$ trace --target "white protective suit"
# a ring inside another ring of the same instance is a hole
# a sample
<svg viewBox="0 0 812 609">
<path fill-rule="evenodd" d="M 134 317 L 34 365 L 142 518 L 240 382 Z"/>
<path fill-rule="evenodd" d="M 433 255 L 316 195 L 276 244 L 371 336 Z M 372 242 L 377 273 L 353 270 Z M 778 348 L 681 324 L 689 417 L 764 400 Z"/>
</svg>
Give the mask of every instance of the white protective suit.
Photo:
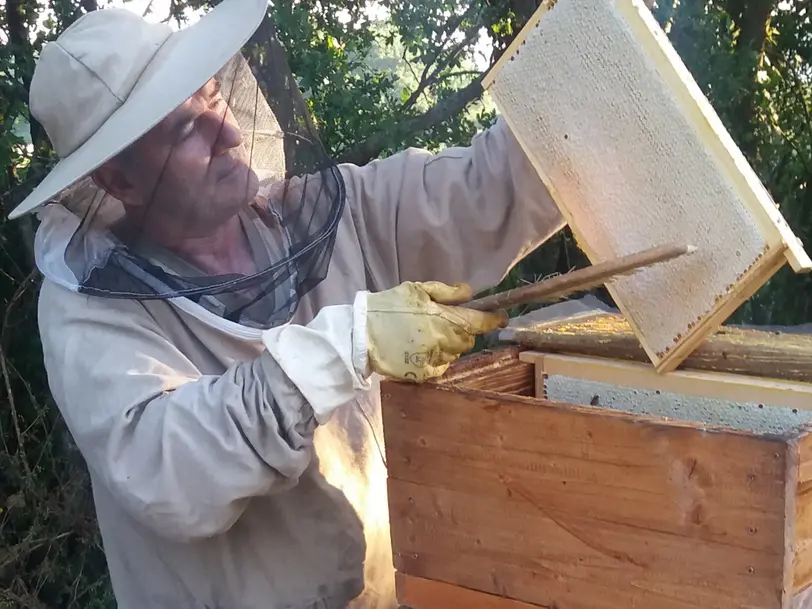
<svg viewBox="0 0 812 609">
<path fill-rule="evenodd" d="M 99 523 L 116 596 L 120 609 L 322 609 L 346 607 L 390 609 L 396 606 L 388 523 L 385 470 L 377 378 L 365 378 L 363 290 L 380 291 L 408 281 L 468 282 L 476 291 L 496 285 L 516 262 L 564 226 L 563 218 L 503 121 L 474 138 L 470 147 L 448 149 L 436 155 L 413 149 L 363 167 L 342 166 L 348 198 L 327 278 L 303 299 L 292 323 L 265 333 L 230 323 L 186 299 L 143 301 L 105 299 L 76 293 L 59 285 L 64 246 L 76 226 L 63 207 L 44 207 L 36 243 L 38 264 L 45 276 L 39 307 L 41 335 L 51 391 L 90 470 Z M 310 402 L 338 406 L 329 422 L 318 426 Z"/>
</svg>

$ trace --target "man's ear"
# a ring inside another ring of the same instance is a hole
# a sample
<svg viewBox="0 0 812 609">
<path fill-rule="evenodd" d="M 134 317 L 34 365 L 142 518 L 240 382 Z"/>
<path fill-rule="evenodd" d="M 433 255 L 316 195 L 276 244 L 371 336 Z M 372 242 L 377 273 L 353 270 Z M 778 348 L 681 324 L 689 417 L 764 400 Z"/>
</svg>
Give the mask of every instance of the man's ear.
<svg viewBox="0 0 812 609">
<path fill-rule="evenodd" d="M 134 199 L 134 187 L 127 174 L 123 169 L 117 159 L 112 159 L 95 170 L 91 175 L 93 181 L 98 187 L 123 203 L 135 203 Z"/>
</svg>

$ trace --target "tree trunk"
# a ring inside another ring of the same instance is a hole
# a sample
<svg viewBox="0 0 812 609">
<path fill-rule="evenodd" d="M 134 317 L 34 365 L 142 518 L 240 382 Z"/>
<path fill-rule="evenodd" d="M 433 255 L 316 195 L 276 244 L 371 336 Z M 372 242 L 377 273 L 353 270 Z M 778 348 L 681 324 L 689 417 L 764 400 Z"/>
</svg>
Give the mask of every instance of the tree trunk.
<svg viewBox="0 0 812 609">
<path fill-rule="evenodd" d="M 737 54 L 753 58 L 748 70 L 751 84 L 732 109 L 731 118 L 741 129 L 743 133 L 750 133 L 755 119 L 757 105 L 755 81 L 761 58 L 764 53 L 771 16 L 777 5 L 777 0 L 728 0 L 724 5 L 728 13 L 739 29 L 739 35 L 736 45 Z M 751 162 L 755 162 L 758 150 L 754 141 L 749 138 L 738 143 Z"/>
</svg>

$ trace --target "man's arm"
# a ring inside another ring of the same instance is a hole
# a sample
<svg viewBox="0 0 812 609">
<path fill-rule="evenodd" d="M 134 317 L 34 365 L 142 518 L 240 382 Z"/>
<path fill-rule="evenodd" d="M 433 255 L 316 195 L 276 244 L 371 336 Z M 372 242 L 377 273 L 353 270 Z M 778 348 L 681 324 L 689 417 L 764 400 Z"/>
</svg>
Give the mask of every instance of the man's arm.
<svg viewBox="0 0 812 609">
<path fill-rule="evenodd" d="M 404 281 L 438 280 L 447 283 L 466 282 L 478 291 L 497 285 L 515 264 L 566 225 L 552 198 L 504 121 L 500 118 L 494 126 L 474 137 L 470 146 L 447 149 L 435 155 L 422 150 L 410 149 L 362 167 L 343 165 L 351 213 L 375 289 L 385 289 Z"/>
<path fill-rule="evenodd" d="M 405 284 L 377 294 L 358 292 L 352 304 L 324 307 L 308 325 L 284 325 L 262 332 L 257 358 L 229 366 L 223 374 L 203 374 L 184 353 L 204 348 L 182 328 L 182 323 L 164 303 L 151 310 L 138 301 L 85 297 L 45 281 L 40 299 L 39 322 L 50 389 L 89 468 L 134 518 L 164 537 L 183 540 L 207 537 L 226 531 L 238 519 L 251 497 L 286 491 L 294 486 L 310 463 L 314 426 L 328 422 L 333 412 L 370 387 L 371 371 L 419 381 L 442 373 L 449 362 L 474 343 L 474 335 L 492 331 L 504 321 L 500 315 L 453 307 L 453 302 L 469 297 L 465 289 L 433 284 Z M 426 368 L 403 360 L 404 350 L 429 354 Z M 169 318 L 159 324 L 149 311 Z M 200 362 L 211 355 L 203 351 Z"/>
<path fill-rule="evenodd" d="M 251 497 L 291 489 L 310 463 L 313 428 L 365 386 L 365 372 L 355 369 L 359 348 L 364 349 L 365 339 L 353 335 L 355 309 L 351 305 L 327 308 L 308 326 L 284 326 L 265 334 L 265 349 L 257 359 L 231 365 L 223 375 L 204 375 L 170 342 L 141 303 L 124 300 L 98 300 L 69 292 L 46 281 L 40 301 L 40 325 L 46 366 L 52 393 L 89 467 L 132 516 L 162 536 L 183 540 L 210 536 L 225 531 L 237 520 Z"/>
</svg>

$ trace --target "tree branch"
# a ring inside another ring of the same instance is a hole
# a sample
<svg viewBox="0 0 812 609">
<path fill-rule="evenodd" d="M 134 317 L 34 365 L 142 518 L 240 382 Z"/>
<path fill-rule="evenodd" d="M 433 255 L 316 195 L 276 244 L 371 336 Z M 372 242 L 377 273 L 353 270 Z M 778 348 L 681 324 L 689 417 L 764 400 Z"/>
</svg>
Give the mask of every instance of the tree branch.
<svg viewBox="0 0 812 609">
<path fill-rule="evenodd" d="M 74 7 L 70 17 L 69 22 L 64 24 L 64 28 L 81 17 L 83 13 L 87 13 L 98 10 L 98 5 L 96 0 L 80 0 Z"/>
<path fill-rule="evenodd" d="M 421 85 L 424 81 L 428 65 L 426 65 L 420 77 L 419 78 L 411 62 L 407 57 L 407 52 L 405 48 L 401 58 L 404 61 L 412 75 L 418 83 L 418 87 L 402 105 L 400 109 L 405 110 L 413 106 L 421 92 Z"/>
<path fill-rule="evenodd" d="M 14 58 L 15 74 L 22 82 L 26 98 L 29 96 L 32 72 L 27 69 L 29 63 L 28 58 L 33 54 L 28 37 L 28 28 L 25 19 L 24 4 L 23 0 L 6 0 L 6 21 L 8 29 L 8 41 Z M 29 126 L 32 142 L 36 151 L 41 143 L 44 130 L 32 115 L 29 119 Z"/>
<path fill-rule="evenodd" d="M 480 73 L 479 77 L 447 99 L 433 107 L 423 114 L 405 119 L 392 128 L 375 134 L 340 154 L 338 158 L 339 162 L 362 165 L 378 157 L 391 139 L 393 133 L 408 135 L 424 131 L 450 118 L 464 109 L 469 104 L 478 98 L 483 92 L 481 84 L 484 75 Z"/>
<path fill-rule="evenodd" d="M 416 89 L 404 103 L 401 107 L 402 112 L 410 109 L 425 90 L 437 82 L 437 76 L 441 70 L 451 63 L 473 39 L 478 32 L 478 26 L 472 27 L 461 42 L 450 50 L 447 56 L 441 60 L 439 59 L 445 48 L 448 41 L 455 30 L 467 19 L 473 17 L 479 7 L 476 3 L 472 3 L 464 13 L 454 18 L 449 20 L 444 31 L 445 38 L 440 46 L 430 59 L 425 64 Z"/>
<path fill-rule="evenodd" d="M 476 70 L 458 70 L 460 71 L 449 72 L 442 75 L 436 78 L 433 84 L 438 84 L 447 80 L 453 78 L 461 76 L 469 76 L 480 75 L 482 71 Z"/>
<path fill-rule="evenodd" d="M 740 31 L 738 44 L 743 48 L 759 52 L 763 51 L 767 30 L 773 11 L 777 4 L 777 0 L 728 0 L 724 5 L 728 13 L 734 20 Z"/>
<path fill-rule="evenodd" d="M 289 171 L 296 173 L 309 168 L 299 165 L 305 161 L 298 152 L 301 143 L 296 136 L 308 137 L 318 141 L 319 133 L 288 62 L 285 49 L 278 37 L 272 17 L 267 13 L 252 40 L 258 45 L 248 61 L 258 73 L 260 86 L 282 130 L 285 134 L 285 153 Z"/>
<path fill-rule="evenodd" d="M 391 141 L 392 133 L 397 133 L 406 136 L 424 131 L 450 118 L 463 110 L 483 94 L 482 81 L 485 76 L 505 51 L 506 49 L 494 50 L 489 67 L 468 85 L 421 115 L 410 117 L 400 122 L 391 129 L 386 129 L 363 140 L 350 148 L 343 151 L 337 156 L 337 162 L 363 165 L 378 157 L 387 145 L 387 141 Z"/>
<path fill-rule="evenodd" d="M 430 76 L 426 77 L 426 70 L 424 70 L 424 75 L 419 85 L 406 102 L 405 101 L 400 110 L 405 111 L 412 107 L 421 93 L 438 82 L 445 78 L 439 73 L 455 59 L 472 40 L 477 35 L 477 29 L 472 29 L 464 39 L 450 51 L 448 55 L 437 63 L 432 71 Z"/>
</svg>

